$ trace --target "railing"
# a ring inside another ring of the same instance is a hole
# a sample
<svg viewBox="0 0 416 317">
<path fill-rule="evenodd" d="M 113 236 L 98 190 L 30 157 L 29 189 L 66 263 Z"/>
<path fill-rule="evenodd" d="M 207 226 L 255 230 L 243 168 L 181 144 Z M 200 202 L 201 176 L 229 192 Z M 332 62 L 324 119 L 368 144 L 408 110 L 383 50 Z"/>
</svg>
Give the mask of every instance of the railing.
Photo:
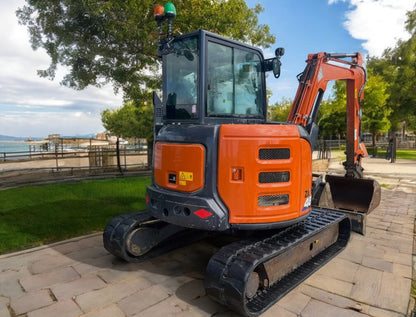
<svg viewBox="0 0 416 317">
<path fill-rule="evenodd" d="M 48 169 L 53 171 L 74 170 L 87 170 L 114 169 L 118 168 L 117 161 L 117 156 L 116 149 L 112 148 L 92 147 L 87 150 L 75 150 L 71 151 L 67 150 L 61 151 L 48 151 L 0 152 L 0 171 L 21 170 L 25 169 L 36 170 Z M 120 167 L 124 170 L 138 168 L 147 168 L 147 151 L 142 149 L 131 149 L 121 148 L 119 152 Z"/>
</svg>

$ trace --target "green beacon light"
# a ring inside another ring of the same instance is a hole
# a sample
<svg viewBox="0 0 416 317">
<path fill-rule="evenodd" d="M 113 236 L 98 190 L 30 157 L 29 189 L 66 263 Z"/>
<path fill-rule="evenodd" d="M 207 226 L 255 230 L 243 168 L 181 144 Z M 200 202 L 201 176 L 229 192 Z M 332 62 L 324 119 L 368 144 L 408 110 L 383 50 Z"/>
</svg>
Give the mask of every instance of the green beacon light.
<svg viewBox="0 0 416 317">
<path fill-rule="evenodd" d="M 164 7 L 164 14 L 168 19 L 172 19 L 176 17 L 176 9 L 173 3 L 171 2 L 167 2 Z"/>
<path fill-rule="evenodd" d="M 171 2 L 167 2 L 164 7 L 164 16 L 167 18 L 168 22 L 168 36 L 169 38 L 172 34 L 172 21 L 176 16 L 176 9 L 173 3 Z"/>
</svg>

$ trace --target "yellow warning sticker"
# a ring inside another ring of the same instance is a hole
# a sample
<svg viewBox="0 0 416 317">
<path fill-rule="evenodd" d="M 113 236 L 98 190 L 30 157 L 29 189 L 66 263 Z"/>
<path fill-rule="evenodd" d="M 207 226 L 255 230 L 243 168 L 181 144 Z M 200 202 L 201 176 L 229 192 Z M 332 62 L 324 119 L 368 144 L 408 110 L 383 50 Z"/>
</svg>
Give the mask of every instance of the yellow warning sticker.
<svg viewBox="0 0 416 317">
<path fill-rule="evenodd" d="M 180 179 L 179 184 L 179 185 L 184 186 L 186 186 L 186 181 L 181 181 Z"/>
<path fill-rule="evenodd" d="M 193 181 L 193 174 L 192 172 L 188 172 L 180 171 L 179 174 L 179 180 L 182 181 Z"/>
</svg>

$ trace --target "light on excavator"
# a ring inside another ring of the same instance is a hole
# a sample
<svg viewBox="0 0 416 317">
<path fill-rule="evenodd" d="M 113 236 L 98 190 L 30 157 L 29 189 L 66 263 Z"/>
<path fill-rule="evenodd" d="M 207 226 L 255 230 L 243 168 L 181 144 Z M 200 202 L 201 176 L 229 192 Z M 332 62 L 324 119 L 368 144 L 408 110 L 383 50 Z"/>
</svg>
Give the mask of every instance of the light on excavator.
<svg viewBox="0 0 416 317">
<path fill-rule="evenodd" d="M 160 5 L 156 5 L 154 12 L 154 17 L 156 21 L 162 20 L 164 17 L 164 6 Z"/>
<path fill-rule="evenodd" d="M 169 19 L 170 18 L 175 18 L 176 16 L 176 9 L 173 3 L 171 2 L 167 2 L 164 7 L 164 11 L 165 17 Z"/>
</svg>

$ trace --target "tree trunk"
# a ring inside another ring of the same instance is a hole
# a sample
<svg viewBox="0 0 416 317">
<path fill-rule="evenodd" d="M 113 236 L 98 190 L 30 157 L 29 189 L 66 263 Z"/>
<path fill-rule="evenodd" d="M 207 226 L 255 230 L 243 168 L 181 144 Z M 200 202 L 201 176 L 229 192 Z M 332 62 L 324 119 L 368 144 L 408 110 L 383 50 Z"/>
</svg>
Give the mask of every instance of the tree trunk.
<svg viewBox="0 0 416 317">
<path fill-rule="evenodd" d="M 151 169 L 152 167 L 153 148 L 153 138 L 151 139 L 147 139 L 147 157 L 148 169 Z"/>
<path fill-rule="evenodd" d="M 120 173 L 123 174 L 122 167 L 121 169 L 120 156 L 119 141 L 119 137 L 117 137 L 116 146 L 116 150 L 117 164 L 117 168 L 118 168 Z"/>
<path fill-rule="evenodd" d="M 377 155 L 376 139 L 376 132 L 373 132 L 372 135 L 372 143 L 373 153 L 373 157 L 376 157 Z"/>
</svg>

